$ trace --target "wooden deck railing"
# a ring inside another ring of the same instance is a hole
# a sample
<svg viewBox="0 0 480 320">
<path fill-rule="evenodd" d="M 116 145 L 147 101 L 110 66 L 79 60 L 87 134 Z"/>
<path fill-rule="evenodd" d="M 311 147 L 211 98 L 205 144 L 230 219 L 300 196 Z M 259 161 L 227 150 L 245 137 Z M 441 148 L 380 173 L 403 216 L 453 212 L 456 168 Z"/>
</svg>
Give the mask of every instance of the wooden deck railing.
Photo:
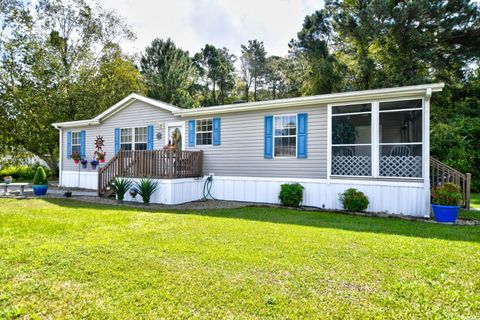
<svg viewBox="0 0 480 320">
<path fill-rule="evenodd" d="M 103 195 L 108 189 L 110 184 L 115 177 L 147 178 L 168 179 L 198 177 L 202 175 L 203 155 L 202 151 L 183 151 L 163 150 L 159 150 L 131 151 L 121 150 L 103 167 L 98 170 L 98 194 Z"/>
<path fill-rule="evenodd" d="M 468 210 L 470 209 L 470 194 L 471 178 L 471 174 L 469 173 L 464 174 L 453 168 L 432 157 L 430 159 L 430 185 L 432 189 L 443 184 L 448 182 L 455 184 L 459 186 L 463 195 L 462 205 Z"/>
</svg>

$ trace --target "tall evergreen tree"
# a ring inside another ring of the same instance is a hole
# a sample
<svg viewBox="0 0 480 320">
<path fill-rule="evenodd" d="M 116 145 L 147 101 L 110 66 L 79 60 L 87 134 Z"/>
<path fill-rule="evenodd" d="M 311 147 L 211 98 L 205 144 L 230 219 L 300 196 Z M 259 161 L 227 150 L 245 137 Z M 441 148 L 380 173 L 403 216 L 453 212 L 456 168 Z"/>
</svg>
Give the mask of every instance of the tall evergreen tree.
<svg viewBox="0 0 480 320">
<path fill-rule="evenodd" d="M 140 63 L 141 72 L 145 79 L 147 85 L 148 95 L 153 98 L 182 107 L 189 108 L 196 106 L 191 91 L 197 76 L 197 71 L 187 51 L 178 48 L 171 39 L 164 40 L 156 38 L 152 41 L 151 45 L 146 48 L 144 53 L 141 58 Z"/>
<path fill-rule="evenodd" d="M 251 85 L 253 84 L 253 100 L 257 102 L 257 90 L 261 85 L 266 72 L 266 61 L 267 53 L 264 47 L 263 41 L 253 40 L 249 40 L 247 45 L 241 45 L 241 50 L 242 78 L 245 83 L 245 100 L 248 101 L 248 96 Z"/>
</svg>

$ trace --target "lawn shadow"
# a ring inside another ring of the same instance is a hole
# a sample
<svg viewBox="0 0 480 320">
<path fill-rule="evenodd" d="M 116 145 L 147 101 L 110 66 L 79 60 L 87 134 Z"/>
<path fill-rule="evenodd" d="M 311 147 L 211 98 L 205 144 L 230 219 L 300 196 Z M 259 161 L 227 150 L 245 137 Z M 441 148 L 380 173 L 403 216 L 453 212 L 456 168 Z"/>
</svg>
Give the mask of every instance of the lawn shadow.
<svg viewBox="0 0 480 320">
<path fill-rule="evenodd" d="M 75 208 L 85 208 L 90 209 L 95 208 L 127 212 L 149 211 L 154 212 L 163 212 L 172 214 L 193 215 L 221 218 L 236 219 L 313 227 L 337 229 L 348 231 L 382 234 L 398 235 L 402 236 L 453 241 L 480 242 L 480 226 L 443 225 L 416 221 L 410 221 L 397 218 L 354 216 L 338 212 L 318 211 L 311 211 L 279 208 L 268 206 L 254 206 L 231 209 L 212 209 L 194 210 L 190 209 L 180 210 L 166 207 L 162 208 L 157 207 L 147 208 L 143 206 L 130 206 L 122 205 L 96 204 L 79 201 L 72 199 L 63 199 L 43 198 L 47 202 L 64 207 Z"/>
</svg>

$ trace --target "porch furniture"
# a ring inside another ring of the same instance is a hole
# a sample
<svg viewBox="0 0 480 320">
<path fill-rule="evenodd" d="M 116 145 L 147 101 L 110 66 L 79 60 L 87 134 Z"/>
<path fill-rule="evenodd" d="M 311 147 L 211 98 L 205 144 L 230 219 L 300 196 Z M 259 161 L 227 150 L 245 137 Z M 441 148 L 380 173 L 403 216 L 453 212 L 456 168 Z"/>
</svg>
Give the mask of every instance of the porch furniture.
<svg viewBox="0 0 480 320">
<path fill-rule="evenodd" d="M 11 194 L 8 192 L 8 188 L 11 187 L 20 187 L 20 195 L 23 196 L 24 196 L 24 188 L 28 186 L 30 184 L 26 183 L 10 183 L 8 184 L 4 183 L 0 183 L 0 188 L 3 187 L 4 189 L 3 195 L 7 196 Z"/>
<path fill-rule="evenodd" d="M 401 145 L 403 146 L 396 146 L 391 149 L 390 155 L 394 157 L 409 157 L 410 155 L 410 148 L 407 146 Z"/>
</svg>

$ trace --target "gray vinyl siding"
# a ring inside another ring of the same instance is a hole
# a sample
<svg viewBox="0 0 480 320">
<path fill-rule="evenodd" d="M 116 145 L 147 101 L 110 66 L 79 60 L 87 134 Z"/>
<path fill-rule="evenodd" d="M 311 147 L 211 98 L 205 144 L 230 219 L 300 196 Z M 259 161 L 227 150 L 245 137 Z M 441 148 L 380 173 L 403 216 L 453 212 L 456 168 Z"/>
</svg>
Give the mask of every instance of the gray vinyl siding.
<svg viewBox="0 0 480 320">
<path fill-rule="evenodd" d="M 327 105 L 320 105 L 312 107 L 299 107 L 284 109 L 274 109 L 263 111 L 254 111 L 214 115 L 221 118 L 221 146 L 204 146 L 188 147 L 188 122 L 185 129 L 186 133 L 186 150 L 204 150 L 203 171 L 205 175 L 212 173 L 223 176 L 274 177 L 301 178 L 327 178 Z M 297 114 L 298 113 L 308 113 L 307 134 L 308 155 L 306 159 L 288 158 L 282 158 L 264 159 L 264 116 L 272 115 Z M 188 118 L 184 120 L 208 118 L 212 116 L 203 116 L 198 118 Z"/>
<path fill-rule="evenodd" d="M 67 132 L 85 130 L 86 132 L 86 158 L 90 161 L 93 157 L 95 139 L 98 135 L 103 136 L 105 145 L 104 150 L 106 153 L 106 163 L 114 154 L 114 129 L 126 127 L 144 127 L 150 125 L 154 125 L 154 149 L 161 149 L 165 144 L 165 128 L 160 128 L 159 124 L 168 121 L 179 121 L 183 120 L 173 116 L 171 112 L 162 109 L 139 101 L 136 101 L 116 113 L 97 126 L 82 127 L 74 128 L 63 128 L 63 161 L 62 166 L 65 171 L 77 171 L 79 166 L 74 164 L 73 160 L 66 158 L 67 154 Z M 80 168 L 81 172 L 88 171 L 92 171 L 90 164 L 87 169 Z M 160 130 L 162 137 L 160 141 L 155 137 Z"/>
</svg>

